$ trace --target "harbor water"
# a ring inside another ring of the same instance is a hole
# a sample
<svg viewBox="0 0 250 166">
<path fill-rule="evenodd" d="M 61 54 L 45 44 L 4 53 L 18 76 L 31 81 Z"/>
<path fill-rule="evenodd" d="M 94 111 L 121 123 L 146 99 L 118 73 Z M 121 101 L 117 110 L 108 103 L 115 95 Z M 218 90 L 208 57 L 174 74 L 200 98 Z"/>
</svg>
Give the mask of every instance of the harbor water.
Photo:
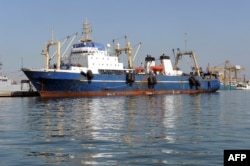
<svg viewBox="0 0 250 166">
<path fill-rule="evenodd" d="M 43 99 L 38 97 L 0 98 L 0 166 L 39 165 L 61 165 L 65 166 L 92 165 L 184 165 L 223 165 L 223 153 L 225 149 L 250 149 L 250 113 L 249 109 L 250 105 L 250 91 L 229 90 L 208 94 L 182 95 L 176 94 L 172 95 L 138 96 L 123 97 L 116 96 L 81 98 L 47 98 Z"/>
</svg>

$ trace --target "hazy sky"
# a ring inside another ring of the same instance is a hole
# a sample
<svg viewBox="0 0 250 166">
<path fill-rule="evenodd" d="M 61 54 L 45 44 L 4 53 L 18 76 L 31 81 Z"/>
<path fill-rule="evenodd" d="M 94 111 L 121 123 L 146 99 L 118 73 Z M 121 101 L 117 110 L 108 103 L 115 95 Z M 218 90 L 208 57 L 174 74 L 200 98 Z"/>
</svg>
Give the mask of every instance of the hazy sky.
<svg viewBox="0 0 250 166">
<path fill-rule="evenodd" d="M 240 65 L 246 69 L 239 74 L 244 75 L 250 80 L 250 9 L 250 1 L 246 0 L 183 0 L 104 0 L 8 0 L 0 0 L 0 56 L 3 63 L 3 72 L 10 75 L 19 71 L 22 65 L 23 60 L 23 67 L 44 67 L 44 56 L 40 54 L 46 42 L 51 39 L 51 32 L 53 27 L 54 33 L 54 38 L 61 41 L 65 36 L 78 32 L 82 32 L 82 24 L 87 18 L 93 29 L 92 38 L 97 41 L 105 43 L 111 43 L 113 39 L 126 35 L 133 46 L 142 41 L 140 50 L 136 58 L 137 64 L 144 61 L 145 55 L 150 54 L 158 58 L 163 53 L 167 54 L 173 59 L 172 49 L 177 48 L 195 50 L 200 65 L 205 69 L 209 63 L 212 66 L 217 65 L 223 67 L 226 60 L 228 60 L 235 65 Z M 187 42 L 185 43 L 185 32 Z"/>
</svg>

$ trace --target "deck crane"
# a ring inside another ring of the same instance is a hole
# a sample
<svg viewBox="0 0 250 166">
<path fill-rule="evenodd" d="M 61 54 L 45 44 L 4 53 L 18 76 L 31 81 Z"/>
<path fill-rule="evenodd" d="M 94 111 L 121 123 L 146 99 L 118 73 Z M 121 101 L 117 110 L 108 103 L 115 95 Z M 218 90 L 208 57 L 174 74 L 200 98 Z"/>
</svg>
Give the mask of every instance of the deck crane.
<svg viewBox="0 0 250 166">
<path fill-rule="evenodd" d="M 125 38 L 126 40 L 126 35 L 122 36 L 112 40 L 113 46 L 113 50 L 114 48 L 113 52 L 114 50 L 113 54 L 116 54 L 115 49 L 116 45 L 115 47 L 115 41 L 118 40 Z"/>
<path fill-rule="evenodd" d="M 115 49 L 114 50 L 116 56 L 118 57 L 122 52 L 123 50 L 127 55 L 128 63 L 128 67 L 129 69 L 133 69 L 132 53 L 132 48 L 130 43 L 127 39 L 127 36 L 125 36 L 126 44 L 124 48 L 121 48 L 119 43 L 117 43 L 117 45 Z"/>
<path fill-rule="evenodd" d="M 60 48 L 62 48 L 67 41 L 71 38 L 73 38 L 71 40 L 64 51 L 62 55 L 65 56 L 65 54 L 68 50 L 72 43 L 75 39 L 77 37 L 78 33 L 77 32 L 71 35 L 69 35 L 63 40 Z M 54 57 L 56 54 L 56 50 L 49 59 L 50 62 Z"/>
<path fill-rule="evenodd" d="M 112 40 L 114 50 L 114 54 L 117 56 L 119 56 L 122 52 L 123 51 L 127 54 L 128 58 L 128 68 L 133 69 L 133 67 L 134 61 L 138 53 L 141 46 L 141 42 L 140 42 L 134 46 L 132 47 L 131 47 L 130 43 L 127 39 L 127 36 L 125 35 L 123 36 L 122 36 L 118 38 Z M 115 40 L 119 40 L 123 38 L 125 38 L 126 44 L 126 45 L 124 48 L 120 48 L 120 44 L 118 42 L 115 47 Z M 134 49 L 136 46 L 137 48 L 135 53 L 133 57 L 132 55 L 132 49 Z"/>
<path fill-rule="evenodd" d="M 183 56 L 189 56 L 193 59 L 194 67 L 192 67 L 192 70 L 194 70 L 196 75 L 200 76 L 201 69 L 198 64 L 195 52 L 193 51 L 183 51 L 185 52 L 178 51 L 178 52 L 175 56 L 175 63 L 173 68 L 174 70 L 178 70 L 179 69 L 178 64 L 180 60 L 182 57 Z"/>
<path fill-rule="evenodd" d="M 69 42 L 62 55 L 62 57 L 63 59 L 65 55 L 68 50 L 77 36 L 78 34 L 79 33 L 75 33 L 72 38 L 70 42 Z"/>
<path fill-rule="evenodd" d="M 137 48 L 133 58 L 133 63 L 138 53 L 141 46 L 141 42 L 137 44 L 138 45 L 133 46 L 133 48 L 137 46 Z"/>
</svg>

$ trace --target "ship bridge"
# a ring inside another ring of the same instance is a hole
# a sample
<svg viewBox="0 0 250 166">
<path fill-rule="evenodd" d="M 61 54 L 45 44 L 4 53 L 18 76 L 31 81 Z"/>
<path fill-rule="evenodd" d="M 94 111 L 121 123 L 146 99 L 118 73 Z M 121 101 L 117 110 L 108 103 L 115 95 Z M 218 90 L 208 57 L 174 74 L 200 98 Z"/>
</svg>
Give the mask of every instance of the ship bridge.
<svg viewBox="0 0 250 166">
<path fill-rule="evenodd" d="M 83 43 L 78 43 L 73 45 L 73 47 L 71 51 L 71 59 L 72 57 L 72 56 L 80 54 L 85 55 L 83 54 L 87 55 L 96 54 L 104 55 L 106 51 L 105 52 L 105 47 L 102 43 L 92 42 L 81 42 Z"/>
<path fill-rule="evenodd" d="M 104 51 L 105 49 L 105 48 L 104 44 L 96 42 L 91 42 L 93 41 L 89 42 L 85 42 L 74 44 L 73 45 L 73 49 L 76 48 L 91 47 L 97 48 L 99 51 Z"/>
</svg>

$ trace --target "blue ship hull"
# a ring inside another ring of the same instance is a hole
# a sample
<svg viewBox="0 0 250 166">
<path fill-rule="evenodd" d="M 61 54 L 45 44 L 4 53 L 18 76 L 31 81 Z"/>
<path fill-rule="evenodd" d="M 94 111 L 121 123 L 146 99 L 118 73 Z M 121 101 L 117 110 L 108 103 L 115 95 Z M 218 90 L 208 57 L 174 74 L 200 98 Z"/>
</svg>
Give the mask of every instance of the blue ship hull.
<svg viewBox="0 0 250 166">
<path fill-rule="evenodd" d="M 236 85 L 227 85 L 223 83 L 221 83 L 220 86 L 220 90 L 236 90 Z"/>
<path fill-rule="evenodd" d="M 141 95 L 145 94 L 149 95 L 154 94 L 162 94 L 185 93 L 193 93 L 214 92 L 218 90 L 220 86 L 220 81 L 216 78 L 210 79 L 199 76 L 193 77 L 199 82 L 199 86 L 195 85 L 190 82 L 190 76 L 177 76 L 155 75 L 156 82 L 152 84 L 148 81 L 149 75 L 147 74 L 134 74 L 134 81 L 126 81 L 127 74 L 124 72 L 113 72 L 97 74 L 93 74 L 93 78 L 89 79 L 84 75 L 78 72 L 69 72 L 61 70 L 55 71 L 36 71 L 27 69 L 23 69 L 23 71 L 32 83 L 42 97 L 61 97 L 84 96 L 96 96 L 119 95 Z"/>
</svg>

